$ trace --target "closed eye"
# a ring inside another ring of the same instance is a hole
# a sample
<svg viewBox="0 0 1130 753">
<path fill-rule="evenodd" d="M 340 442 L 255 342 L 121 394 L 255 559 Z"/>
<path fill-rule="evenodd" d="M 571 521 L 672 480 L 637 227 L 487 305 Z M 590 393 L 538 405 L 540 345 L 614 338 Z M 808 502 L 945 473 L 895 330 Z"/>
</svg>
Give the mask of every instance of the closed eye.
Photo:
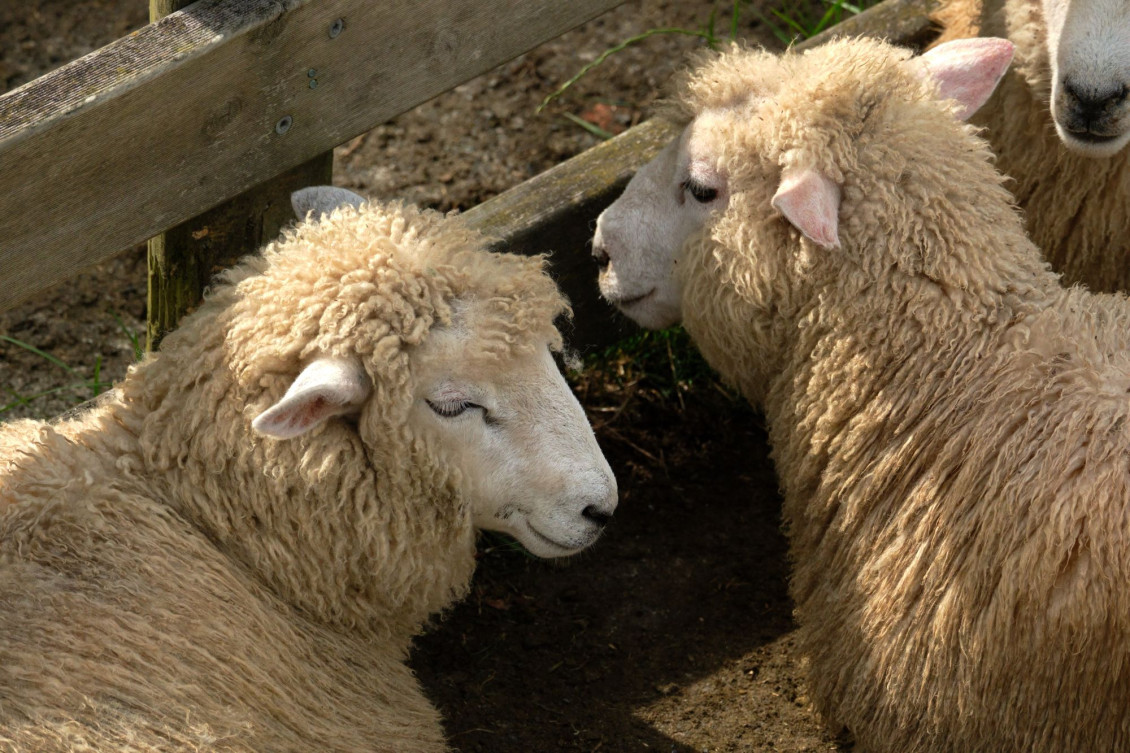
<svg viewBox="0 0 1130 753">
<path fill-rule="evenodd" d="M 697 182 L 690 177 L 683 182 L 682 187 L 687 192 L 699 203 L 708 203 L 714 200 L 718 195 L 718 190 L 714 188 L 709 187 Z"/>
<path fill-rule="evenodd" d="M 471 410 L 477 410 L 481 411 L 483 421 L 488 425 L 494 426 L 498 422 L 484 406 L 466 400 L 443 402 L 434 402 L 430 400 L 425 400 L 430 409 L 439 416 L 445 418 L 454 418 L 462 415 Z"/>
<path fill-rule="evenodd" d="M 474 408 L 480 408 L 482 407 L 469 401 L 435 402 L 430 400 L 426 400 L 427 405 L 438 415 L 442 417 L 449 418 L 460 416 L 468 410 Z"/>
</svg>

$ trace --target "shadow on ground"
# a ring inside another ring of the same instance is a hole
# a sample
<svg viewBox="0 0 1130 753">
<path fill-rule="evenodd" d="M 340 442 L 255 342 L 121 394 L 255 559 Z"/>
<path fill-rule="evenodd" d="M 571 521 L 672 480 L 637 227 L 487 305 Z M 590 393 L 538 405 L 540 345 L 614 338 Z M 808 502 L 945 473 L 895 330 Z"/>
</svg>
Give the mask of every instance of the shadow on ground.
<svg viewBox="0 0 1130 753">
<path fill-rule="evenodd" d="M 450 743 L 463 752 L 643 751 L 684 752 L 708 750 L 837 750 L 809 710 L 790 653 L 791 603 L 787 596 L 787 548 L 780 530 L 776 484 L 759 418 L 740 406 L 692 397 L 683 410 L 644 411 L 641 418 L 608 426 L 597 433 L 620 482 L 621 502 L 613 524 L 594 550 L 558 564 L 537 561 L 505 547 L 484 547 L 471 596 L 419 642 L 412 664 L 445 717 Z M 782 727 L 793 728 L 787 744 L 779 738 Z"/>
</svg>

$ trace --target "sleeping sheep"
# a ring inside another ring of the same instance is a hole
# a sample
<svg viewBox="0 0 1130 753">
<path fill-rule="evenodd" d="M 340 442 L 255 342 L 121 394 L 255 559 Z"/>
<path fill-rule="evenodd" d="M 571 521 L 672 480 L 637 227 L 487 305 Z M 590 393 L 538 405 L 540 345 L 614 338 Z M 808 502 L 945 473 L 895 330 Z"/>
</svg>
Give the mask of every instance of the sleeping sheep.
<svg viewBox="0 0 1130 753">
<path fill-rule="evenodd" d="M 537 556 L 556 557 L 574 553 L 594 542 L 616 505 L 616 485 L 583 413 L 551 357 L 562 342 L 553 321 L 568 309 L 539 258 L 487 253 L 482 237 L 432 212 L 370 204 L 341 207 L 297 229 L 224 275 L 204 304 L 164 341 L 161 353 L 137 365 L 106 399 L 79 416 L 55 423 L 24 421 L 0 429 L 0 749 L 26 751 L 444 751 L 440 719 L 404 662 L 412 639 L 429 618 L 466 593 L 474 566 L 476 528 L 509 532 Z M 322 212 L 317 189 L 299 197 Z"/>
<path fill-rule="evenodd" d="M 675 117 L 686 126 L 679 138 L 639 173 L 599 221 L 595 243 L 605 295 L 638 321 L 653 327 L 681 320 L 708 361 L 764 413 L 783 494 L 800 652 L 806 657 L 811 698 L 825 719 L 854 733 L 859 750 L 898 753 L 1129 751 L 1130 730 L 1130 305 L 1126 298 L 1064 288 L 1030 241 L 984 143 L 961 120 L 985 100 L 1009 62 L 1011 45 L 1002 39 L 951 42 L 920 58 L 877 41 L 849 40 L 782 57 L 740 50 L 710 58 L 679 84 Z"/>
<path fill-rule="evenodd" d="M 1130 148 L 1130 28 L 1130 4 L 1124 0 L 946 0 L 935 16 L 944 25 L 943 40 L 983 34 L 1009 38 L 1016 46 L 1016 63 L 974 121 L 985 126 L 1000 170 L 1015 180 L 1009 186 L 1026 215 L 1029 235 L 1068 284 L 1079 282 L 1096 291 L 1130 291 Z"/>
</svg>

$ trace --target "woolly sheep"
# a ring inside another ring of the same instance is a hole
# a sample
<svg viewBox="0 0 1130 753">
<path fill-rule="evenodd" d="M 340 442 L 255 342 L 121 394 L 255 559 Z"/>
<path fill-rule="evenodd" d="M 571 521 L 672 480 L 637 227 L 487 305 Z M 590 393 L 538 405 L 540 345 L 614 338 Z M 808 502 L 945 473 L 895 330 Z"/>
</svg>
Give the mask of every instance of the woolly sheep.
<svg viewBox="0 0 1130 753">
<path fill-rule="evenodd" d="M 1000 170 L 1015 180 L 1009 186 L 1026 214 L 1029 235 L 1068 283 L 1081 283 L 1098 292 L 1130 291 L 1130 150 L 1125 148 L 1130 136 L 1130 5 L 1125 0 L 947 0 L 935 17 L 945 28 L 942 40 L 985 34 L 1007 37 L 1016 44 L 1016 63 L 974 122 L 985 125 Z"/>
<path fill-rule="evenodd" d="M 567 556 L 593 543 L 616 505 L 616 484 L 585 417 L 551 358 L 561 341 L 553 320 L 568 309 L 539 258 L 486 253 L 481 236 L 432 212 L 373 204 L 336 209 L 225 273 L 204 304 L 164 341 L 161 353 L 134 367 L 109 397 L 80 416 L 52 424 L 25 420 L 0 429 L 0 749 L 30 751 L 444 751 L 440 719 L 404 662 L 412 639 L 429 618 L 466 592 L 473 569 L 475 528 L 508 531 L 537 556 Z M 317 191 L 297 198 L 322 212 Z"/>
<path fill-rule="evenodd" d="M 790 585 L 813 704 L 832 725 L 850 728 L 861 750 L 896 753 L 1130 751 L 1130 396 L 1130 301 L 1062 286 L 1027 237 L 986 145 L 952 114 L 967 116 L 990 92 L 1012 54 L 1007 40 L 952 42 L 919 59 L 878 41 L 844 40 L 798 55 L 740 51 L 709 58 L 678 86 L 676 118 L 688 124 L 679 139 L 637 175 L 599 221 L 594 251 L 605 263 L 601 287 L 628 315 L 648 324 L 681 320 L 708 362 L 765 413 L 794 566 Z M 649 268 L 676 278 L 669 288 Z"/>
</svg>

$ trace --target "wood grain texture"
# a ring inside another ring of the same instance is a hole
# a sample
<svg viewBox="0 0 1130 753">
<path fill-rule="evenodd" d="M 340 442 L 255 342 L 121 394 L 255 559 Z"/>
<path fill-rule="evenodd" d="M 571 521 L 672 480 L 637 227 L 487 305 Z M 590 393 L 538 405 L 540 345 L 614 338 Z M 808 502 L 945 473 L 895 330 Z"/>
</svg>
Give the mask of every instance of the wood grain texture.
<svg viewBox="0 0 1130 753">
<path fill-rule="evenodd" d="M 596 282 L 597 271 L 588 246 L 598 215 L 618 196 L 637 169 L 655 156 L 678 132 L 672 124 L 659 120 L 649 120 L 463 213 L 463 221 L 498 240 L 495 249 L 523 253 L 551 252 L 553 274 L 574 306 L 573 330 L 567 334 L 571 347 L 585 349 L 609 344 L 636 328 L 599 297 Z M 927 17 L 933 11 L 937 0 L 889 0 L 796 47 L 802 50 L 841 36 L 870 36 L 920 48 L 936 33 Z"/>
<path fill-rule="evenodd" d="M 498 65 L 618 4 L 621 0 L 525 0 L 519 3 L 453 0 L 203 0 L 0 98 L 0 311 L 7 308 L 107 257 L 203 212 L 452 87 Z"/>
<path fill-rule="evenodd" d="M 146 351 L 156 350 L 164 336 L 178 325 L 182 317 L 198 305 L 206 288 L 217 271 L 231 265 L 243 255 L 257 251 L 263 244 L 275 238 L 284 226 L 293 220 L 289 197 L 292 192 L 306 186 L 332 184 L 333 153 L 332 149 L 194 217 L 189 219 L 148 240 L 147 249 L 148 265 Z M 157 21 L 189 5 L 192 0 L 150 0 L 150 21 Z"/>
<path fill-rule="evenodd" d="M 148 245 L 148 288 L 146 346 L 149 351 L 156 349 L 164 335 L 176 327 L 182 317 L 198 305 L 206 288 L 218 272 L 233 265 L 240 257 L 256 251 L 277 237 L 282 229 L 296 220 L 290 202 L 291 193 L 306 186 L 331 184 L 332 180 L 333 152 L 329 151 L 316 157 L 150 239 Z"/>
</svg>

